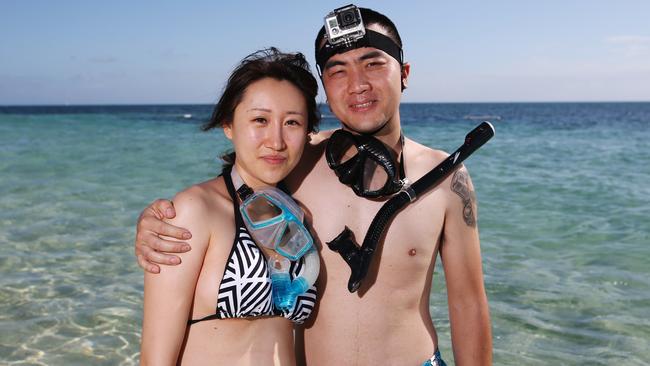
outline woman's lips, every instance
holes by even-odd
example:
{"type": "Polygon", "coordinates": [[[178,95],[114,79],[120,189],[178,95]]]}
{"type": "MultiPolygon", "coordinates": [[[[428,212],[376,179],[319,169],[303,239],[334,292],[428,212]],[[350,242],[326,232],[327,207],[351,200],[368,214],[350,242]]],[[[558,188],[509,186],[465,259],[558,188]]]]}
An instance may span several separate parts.
{"type": "Polygon", "coordinates": [[[285,162],[287,158],[282,156],[274,155],[267,155],[269,156],[264,156],[261,158],[269,164],[275,165],[284,163],[285,162]]]}

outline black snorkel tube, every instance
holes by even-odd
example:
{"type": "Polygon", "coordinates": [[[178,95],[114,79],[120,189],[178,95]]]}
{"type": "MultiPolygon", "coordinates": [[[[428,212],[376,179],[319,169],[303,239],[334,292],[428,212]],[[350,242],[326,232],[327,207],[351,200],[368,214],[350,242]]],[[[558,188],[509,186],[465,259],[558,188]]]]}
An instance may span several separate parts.
{"type": "Polygon", "coordinates": [[[353,234],[347,227],[334,239],[326,244],[330,249],[339,253],[351,269],[351,273],[347,288],[351,293],[357,291],[367,274],[379,241],[387,226],[397,213],[410,203],[414,201],[421,195],[439,184],[469,156],[494,136],[495,129],[489,122],[485,121],[471,131],[466,135],[464,144],[441,163],[410,186],[404,188],[382,206],[373,220],[367,232],[361,247],[354,241],[353,234]]]}

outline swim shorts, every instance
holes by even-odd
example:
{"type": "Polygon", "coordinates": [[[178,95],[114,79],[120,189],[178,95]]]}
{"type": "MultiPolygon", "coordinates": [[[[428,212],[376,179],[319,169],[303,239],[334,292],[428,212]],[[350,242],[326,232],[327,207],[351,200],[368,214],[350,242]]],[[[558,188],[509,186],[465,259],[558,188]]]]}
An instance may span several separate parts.
{"type": "Polygon", "coordinates": [[[433,356],[422,364],[422,366],[447,366],[443,359],[442,360],[441,355],[438,349],[436,349],[433,356]]]}

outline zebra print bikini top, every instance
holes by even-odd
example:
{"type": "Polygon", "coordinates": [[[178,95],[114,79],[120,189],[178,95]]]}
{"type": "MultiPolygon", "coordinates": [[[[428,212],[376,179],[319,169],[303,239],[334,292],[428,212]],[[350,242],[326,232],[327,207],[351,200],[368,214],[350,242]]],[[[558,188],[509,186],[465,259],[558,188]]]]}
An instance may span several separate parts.
{"type": "MultiPolygon", "coordinates": [[[[254,241],[246,228],[240,213],[238,200],[228,168],[222,175],[229,193],[233,201],[236,228],[236,232],[233,244],[218,291],[216,313],[199,319],[188,320],[189,325],[205,320],[235,318],[247,318],[267,316],[282,316],[296,323],[303,323],[310,315],[314,307],[316,299],[316,289],[313,285],[306,293],[298,297],[295,308],[290,312],[282,312],[273,306],[270,272],[263,252],[254,241]]],[[[303,273],[304,259],[300,258],[297,262],[291,262],[290,271],[292,280],[303,273]]]]}

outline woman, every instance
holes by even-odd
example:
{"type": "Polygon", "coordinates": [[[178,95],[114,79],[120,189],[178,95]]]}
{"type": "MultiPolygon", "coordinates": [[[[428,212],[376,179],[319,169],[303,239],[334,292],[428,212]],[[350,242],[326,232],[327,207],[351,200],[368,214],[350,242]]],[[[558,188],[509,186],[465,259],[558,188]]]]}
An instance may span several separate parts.
{"type": "MultiPolygon", "coordinates": [[[[190,187],[176,195],[173,200],[177,215],[170,223],[192,230],[191,251],[181,255],[183,265],[166,267],[157,275],[145,273],[144,312],[141,352],[141,365],[203,364],[217,365],[295,365],[292,321],[301,322],[309,316],[315,300],[315,291],[313,287],[298,299],[299,304],[289,309],[279,310],[270,298],[270,269],[265,259],[274,255],[272,251],[252,241],[239,209],[242,199],[240,185],[245,184],[253,191],[278,184],[298,163],[309,133],[314,131],[320,118],[315,101],[318,86],[302,54],[284,54],[272,48],[252,54],[244,59],[231,75],[211,118],[204,130],[221,127],[234,146],[234,154],[229,155],[230,165],[226,166],[221,176],[190,187]]],[[[300,275],[305,266],[299,261],[290,266],[292,276],[300,275]]]]}

